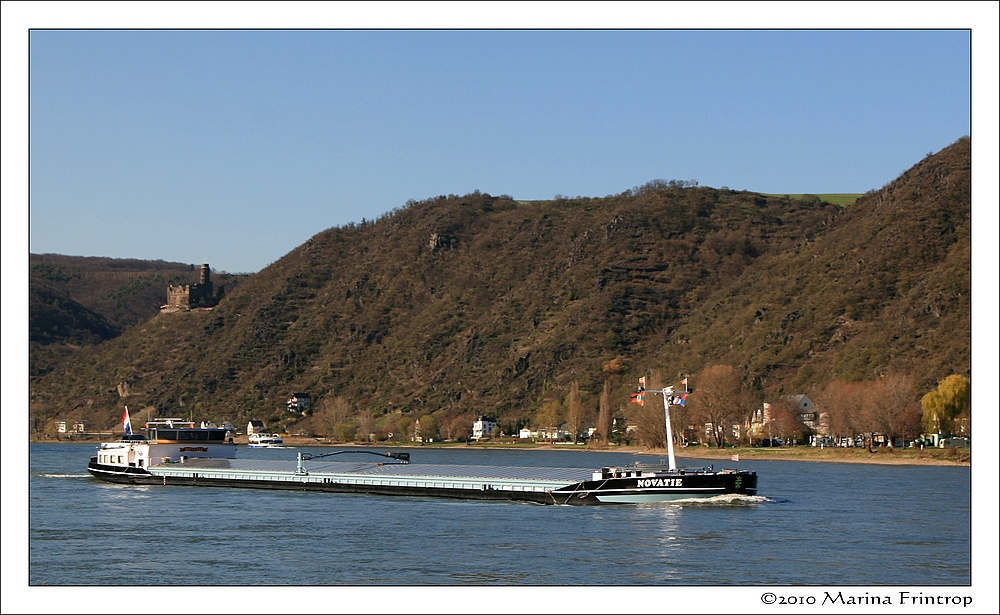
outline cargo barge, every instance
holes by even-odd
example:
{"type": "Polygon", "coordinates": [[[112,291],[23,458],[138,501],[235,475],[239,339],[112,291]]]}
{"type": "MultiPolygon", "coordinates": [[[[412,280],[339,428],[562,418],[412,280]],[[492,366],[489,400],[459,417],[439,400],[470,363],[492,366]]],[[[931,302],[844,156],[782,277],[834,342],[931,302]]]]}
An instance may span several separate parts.
{"type": "Polygon", "coordinates": [[[133,467],[109,467],[93,459],[89,469],[94,476],[110,482],[156,485],[257,488],[385,495],[415,495],[470,499],[523,501],[547,504],[587,504],[653,502],[734,494],[754,495],[756,491],[756,473],[734,470],[713,471],[709,468],[682,469],[672,472],[661,467],[636,465],[619,468],[606,467],[596,471],[584,468],[490,466],[408,463],[407,453],[378,453],[352,450],[336,452],[356,454],[367,453],[395,459],[391,461],[270,460],[191,458],[164,461],[141,469],[133,467]]]}
{"type": "Polygon", "coordinates": [[[633,465],[600,469],[429,464],[410,464],[409,453],[343,450],[320,454],[298,452],[296,460],[235,459],[236,445],[226,441],[225,430],[148,423],[146,436],[132,434],[125,411],[126,435],[118,442],[101,443],[87,470],[95,477],[108,482],[145,485],[257,488],[383,495],[431,496],[468,499],[522,501],[546,504],[648,503],[730,495],[756,495],[757,473],[740,469],[676,468],[672,445],[668,447],[669,465],[633,465]],[[382,461],[331,461],[333,456],[362,454],[382,457],[382,461]]]}

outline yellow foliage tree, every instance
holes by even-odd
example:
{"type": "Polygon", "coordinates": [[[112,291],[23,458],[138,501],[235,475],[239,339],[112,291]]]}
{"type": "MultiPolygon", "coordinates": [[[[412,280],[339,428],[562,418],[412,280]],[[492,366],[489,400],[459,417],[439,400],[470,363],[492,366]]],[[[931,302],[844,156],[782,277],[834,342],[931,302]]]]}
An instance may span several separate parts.
{"type": "Polygon", "coordinates": [[[921,406],[923,413],[923,425],[926,432],[950,435],[957,433],[963,436],[969,436],[971,432],[970,422],[971,414],[971,380],[960,375],[951,375],[940,382],[937,389],[926,394],[921,400],[921,406]]]}

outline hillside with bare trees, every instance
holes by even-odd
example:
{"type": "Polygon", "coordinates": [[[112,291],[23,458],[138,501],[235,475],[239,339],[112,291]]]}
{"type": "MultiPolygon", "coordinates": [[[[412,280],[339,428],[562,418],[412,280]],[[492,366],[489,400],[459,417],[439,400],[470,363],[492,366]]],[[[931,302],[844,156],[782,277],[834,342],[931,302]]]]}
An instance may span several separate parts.
{"type": "Polygon", "coordinates": [[[911,379],[917,400],[951,373],[971,377],[971,264],[970,141],[965,137],[845,208],[807,195],[797,199],[696,186],[694,182],[656,181],[607,197],[525,202],[476,192],[414,201],[375,220],[322,231],[275,263],[230,289],[214,309],[149,315],[130,325],[79,302],[104,320],[77,309],[80,325],[106,341],[81,347],[46,370],[33,370],[30,411],[38,424],[60,417],[108,426],[117,422],[122,403],[154,413],[236,421],[262,417],[275,427],[311,432],[373,433],[381,438],[421,421],[441,437],[462,432],[480,413],[496,417],[504,431],[571,420],[612,432],[613,418],[623,413],[637,377],[655,369],[667,385],[716,365],[729,366],[745,387],[749,404],[791,393],[818,395],[832,382],[863,383],[898,375],[911,379]],[[315,402],[313,417],[288,413],[284,401],[292,391],[308,391],[315,402]],[[99,331],[121,326],[122,333],[109,338],[99,331]]]}

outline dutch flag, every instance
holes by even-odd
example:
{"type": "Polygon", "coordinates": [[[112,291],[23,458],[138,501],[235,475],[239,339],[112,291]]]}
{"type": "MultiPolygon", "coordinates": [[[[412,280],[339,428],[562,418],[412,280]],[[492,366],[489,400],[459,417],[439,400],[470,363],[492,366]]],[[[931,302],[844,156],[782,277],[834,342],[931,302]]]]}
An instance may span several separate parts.
{"type": "Polygon", "coordinates": [[[126,436],[132,435],[131,425],[128,410],[126,405],[125,408],[122,420],[123,421],[124,431],[126,436]]]}

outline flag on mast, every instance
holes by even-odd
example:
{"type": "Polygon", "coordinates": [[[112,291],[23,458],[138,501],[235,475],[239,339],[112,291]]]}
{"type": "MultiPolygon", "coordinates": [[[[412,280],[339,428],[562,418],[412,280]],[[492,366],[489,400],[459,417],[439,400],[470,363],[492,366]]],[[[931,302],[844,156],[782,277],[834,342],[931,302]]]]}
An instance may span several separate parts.
{"type": "Polygon", "coordinates": [[[122,420],[125,433],[125,436],[132,435],[132,431],[131,426],[128,410],[126,405],[125,408],[122,420]]]}
{"type": "Polygon", "coordinates": [[[639,384],[640,390],[644,390],[646,386],[646,380],[645,376],[639,378],[639,384]]]}
{"type": "Polygon", "coordinates": [[[631,395],[631,402],[639,405],[644,407],[644,396],[642,392],[631,395]]]}
{"type": "Polygon", "coordinates": [[[688,379],[686,376],[682,381],[685,391],[687,390],[688,386],[688,379]]]}

